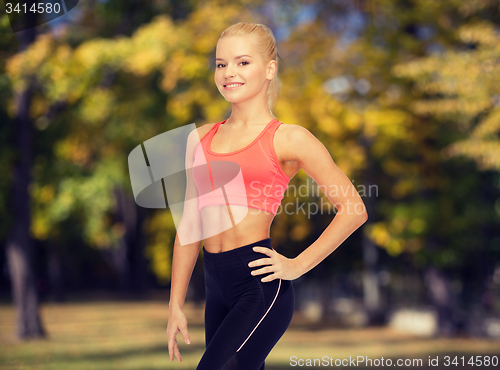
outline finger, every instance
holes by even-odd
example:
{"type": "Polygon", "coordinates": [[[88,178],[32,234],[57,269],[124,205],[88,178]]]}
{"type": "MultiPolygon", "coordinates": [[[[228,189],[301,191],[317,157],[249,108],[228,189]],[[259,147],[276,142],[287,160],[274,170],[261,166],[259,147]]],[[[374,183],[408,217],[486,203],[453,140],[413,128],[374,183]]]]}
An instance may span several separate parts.
{"type": "Polygon", "coordinates": [[[278,278],[280,278],[274,273],[272,274],[271,274],[261,279],[261,282],[269,282],[274,280],[278,278]]]}
{"type": "Polygon", "coordinates": [[[178,361],[178,362],[182,362],[182,358],[180,354],[179,348],[177,346],[175,349],[175,353],[174,351],[176,357],[178,361]]]}
{"type": "Polygon", "coordinates": [[[251,271],[251,274],[254,275],[259,275],[267,273],[274,272],[274,269],[271,268],[274,266],[268,266],[255,270],[251,271]]]}
{"type": "Polygon", "coordinates": [[[168,344],[169,352],[171,355],[171,361],[173,361],[173,357],[178,346],[176,338],[177,334],[179,330],[177,328],[177,330],[173,332],[167,333],[168,339],[168,344]]]}
{"type": "Polygon", "coordinates": [[[168,348],[170,361],[173,361],[175,353],[175,349],[176,345],[177,344],[169,342],[168,348]]]}
{"type": "Polygon", "coordinates": [[[186,344],[190,344],[191,342],[190,337],[188,332],[187,327],[181,327],[180,330],[186,344]]]}
{"type": "Polygon", "coordinates": [[[269,256],[271,256],[274,251],[270,249],[269,248],[256,246],[257,247],[253,247],[253,251],[265,254],[269,256]]]}
{"type": "Polygon", "coordinates": [[[248,264],[249,267],[253,267],[256,266],[272,264],[272,259],[270,258],[263,258],[259,259],[252,261],[248,264]]]}
{"type": "Polygon", "coordinates": [[[170,338],[168,338],[168,349],[170,360],[171,362],[173,359],[173,340],[170,338]]]}
{"type": "Polygon", "coordinates": [[[175,356],[180,363],[181,359],[181,358],[177,341],[174,338],[174,341],[172,345],[172,360],[171,358],[172,362],[175,356]]]}

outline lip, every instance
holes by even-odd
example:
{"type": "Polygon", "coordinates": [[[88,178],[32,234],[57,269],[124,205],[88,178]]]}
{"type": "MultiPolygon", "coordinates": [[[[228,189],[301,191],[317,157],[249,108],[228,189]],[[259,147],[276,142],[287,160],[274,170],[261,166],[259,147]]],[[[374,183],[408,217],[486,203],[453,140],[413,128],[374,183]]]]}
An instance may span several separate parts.
{"type": "Polygon", "coordinates": [[[228,83],[223,85],[225,90],[234,90],[244,85],[244,83],[236,82],[230,82],[232,83],[228,83]],[[240,84],[239,86],[235,86],[235,87],[228,88],[227,85],[233,84],[235,83],[240,84]]]}

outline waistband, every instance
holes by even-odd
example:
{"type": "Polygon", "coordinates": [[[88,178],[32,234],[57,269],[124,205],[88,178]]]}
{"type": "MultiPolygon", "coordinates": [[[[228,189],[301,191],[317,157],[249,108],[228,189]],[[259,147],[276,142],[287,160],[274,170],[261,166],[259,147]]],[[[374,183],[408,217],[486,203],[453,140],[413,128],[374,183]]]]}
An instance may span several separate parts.
{"type": "Polygon", "coordinates": [[[206,250],[204,246],[203,247],[204,263],[216,268],[228,268],[244,261],[250,261],[255,259],[255,254],[260,252],[253,251],[253,246],[259,246],[266,247],[272,250],[272,238],[268,238],[249,244],[230,250],[218,253],[211,253],[206,250]]]}

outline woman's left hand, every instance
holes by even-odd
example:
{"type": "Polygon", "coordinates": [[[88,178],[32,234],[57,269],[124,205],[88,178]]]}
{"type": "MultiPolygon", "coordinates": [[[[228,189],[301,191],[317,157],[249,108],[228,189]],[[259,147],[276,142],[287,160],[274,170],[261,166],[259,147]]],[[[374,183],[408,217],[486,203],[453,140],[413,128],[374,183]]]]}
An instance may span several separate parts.
{"type": "Polygon", "coordinates": [[[276,250],[257,246],[253,248],[253,251],[266,254],[269,258],[261,258],[250,262],[247,266],[252,267],[267,265],[265,267],[252,271],[252,275],[259,275],[273,272],[273,273],[261,279],[262,282],[268,282],[280,278],[286,280],[292,280],[296,279],[302,275],[297,260],[288,258],[278,253],[276,250]]]}

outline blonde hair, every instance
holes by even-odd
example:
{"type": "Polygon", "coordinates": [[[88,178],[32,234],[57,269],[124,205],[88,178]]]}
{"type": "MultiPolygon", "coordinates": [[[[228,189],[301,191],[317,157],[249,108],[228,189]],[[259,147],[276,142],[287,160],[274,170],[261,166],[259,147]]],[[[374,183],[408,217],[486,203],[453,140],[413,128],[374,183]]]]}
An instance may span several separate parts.
{"type": "Polygon", "coordinates": [[[263,24],[244,22],[240,22],[229,27],[223,31],[219,39],[230,36],[235,36],[248,35],[253,36],[253,43],[258,51],[259,51],[265,63],[267,63],[272,60],[275,60],[277,64],[277,68],[276,73],[269,84],[267,93],[268,99],[268,106],[270,113],[274,116],[273,110],[279,98],[281,83],[278,74],[278,58],[279,56],[277,48],[275,36],[270,28],[263,24]]]}

